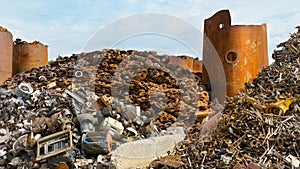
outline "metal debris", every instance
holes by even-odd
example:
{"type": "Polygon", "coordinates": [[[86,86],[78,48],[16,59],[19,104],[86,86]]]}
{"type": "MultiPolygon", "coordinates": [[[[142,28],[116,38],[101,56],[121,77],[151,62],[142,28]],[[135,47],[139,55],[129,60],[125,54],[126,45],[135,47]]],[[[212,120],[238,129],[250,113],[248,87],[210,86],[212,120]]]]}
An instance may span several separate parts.
{"type": "MultiPolygon", "coordinates": [[[[201,111],[207,111],[209,98],[204,86],[198,89],[194,88],[184,91],[178,87],[189,78],[181,78],[178,82],[169,74],[158,68],[150,68],[138,73],[129,84],[129,96],[125,99],[114,97],[111,92],[112,86],[120,83],[112,84],[113,77],[121,78],[116,71],[121,62],[126,58],[131,57],[132,53],[137,53],[136,59],[143,62],[149,57],[145,63],[153,65],[160,56],[167,62],[167,57],[158,55],[153,52],[146,52],[111,50],[103,50],[98,52],[84,53],[67,57],[59,57],[48,65],[17,74],[0,86],[0,168],[102,168],[109,168],[114,166],[111,157],[122,146],[149,139],[158,142],[162,151],[148,149],[154,156],[143,165],[145,166],[159,156],[166,155],[173,149],[176,143],[184,139],[184,129],[175,125],[175,121],[179,124],[192,117],[195,111],[190,109],[189,105],[200,106],[201,111]],[[90,67],[85,65],[91,65],[102,59],[94,80],[86,78],[86,72],[90,71],[90,67]],[[158,90],[162,90],[166,100],[163,100],[159,97],[150,99],[160,99],[155,105],[149,105],[149,95],[158,90]],[[84,86],[76,86],[74,81],[82,79],[89,81],[85,85],[95,83],[95,93],[84,86]],[[192,102],[192,96],[196,93],[204,93],[201,102],[192,102]],[[163,111],[155,115],[148,114],[151,106],[161,109],[163,111]],[[179,95],[185,95],[185,99],[181,100],[179,95]],[[168,141],[159,141],[160,138],[168,141]]],[[[201,73],[195,74],[197,81],[188,83],[197,85],[201,84],[201,73]]],[[[172,65],[177,74],[184,70],[176,65],[172,65]]],[[[173,161],[174,165],[183,164],[179,161],[173,161]]],[[[134,63],[130,63],[131,69],[135,70],[134,63]]],[[[140,150],[144,147],[140,147],[136,150],[140,150]]]]}
{"type": "MultiPolygon", "coordinates": [[[[299,167],[299,152],[300,120],[299,116],[300,106],[299,98],[300,40],[300,33],[291,34],[291,39],[279,45],[283,49],[275,51],[273,56],[276,62],[264,69],[237,97],[227,99],[224,110],[217,104],[210,105],[207,91],[201,83],[201,75],[197,75],[198,81],[189,83],[203,86],[183,91],[179,87],[187,78],[179,79],[177,83],[172,76],[161,69],[155,67],[160,65],[155,63],[156,57],[154,52],[146,52],[111,50],[105,50],[66,57],[60,57],[49,65],[18,74],[5,82],[0,88],[0,167],[5,168],[107,168],[112,167],[123,168],[150,165],[151,168],[233,168],[294,168],[299,167]],[[129,87],[128,97],[122,98],[117,98],[111,93],[112,85],[123,85],[121,75],[115,71],[124,58],[128,58],[133,53],[137,54],[135,59],[141,63],[154,66],[137,74],[133,79],[129,78],[135,69],[134,62],[130,66],[133,71],[126,71],[127,75],[123,76],[129,87]],[[79,69],[83,65],[91,65],[99,59],[103,59],[94,79],[89,79],[84,75],[90,70],[89,66],[79,69]],[[74,86],[73,79],[74,75],[79,80],[87,80],[86,86],[95,82],[95,93],[85,90],[84,86],[74,86]],[[166,97],[160,97],[156,92],[153,99],[157,102],[150,106],[149,99],[152,91],[163,91],[166,97]],[[163,111],[153,116],[149,110],[153,106],[163,111]],[[197,115],[199,122],[189,125],[181,122],[189,121],[197,115]],[[200,95],[200,101],[189,103],[195,93],[200,95]],[[203,124],[199,123],[208,116],[212,118],[203,124]],[[113,83],[113,75],[118,79],[117,83],[113,83]],[[201,112],[194,110],[193,106],[197,107],[201,112]],[[185,100],[181,99],[180,95],[185,95],[185,100]],[[80,55],[83,59],[76,61],[80,55]]],[[[185,71],[175,65],[176,73],[185,71]]]]}
{"type": "Polygon", "coordinates": [[[220,116],[216,123],[215,119],[212,119],[202,126],[196,125],[191,129],[187,137],[187,141],[178,144],[174,153],[181,156],[181,160],[185,163],[184,168],[189,168],[191,165],[194,168],[259,168],[297,168],[299,164],[299,153],[300,145],[299,138],[300,134],[299,119],[300,104],[299,99],[300,93],[299,89],[300,83],[299,75],[300,61],[299,53],[300,47],[300,33],[294,33],[289,40],[277,46],[282,48],[275,51],[273,55],[275,62],[269,66],[265,67],[252,82],[245,84],[245,88],[237,97],[227,98],[225,106],[220,116]],[[207,130],[207,126],[214,129],[211,133],[207,130]],[[199,134],[208,131],[206,137],[199,134]],[[208,152],[204,154],[200,152],[208,152]]]}

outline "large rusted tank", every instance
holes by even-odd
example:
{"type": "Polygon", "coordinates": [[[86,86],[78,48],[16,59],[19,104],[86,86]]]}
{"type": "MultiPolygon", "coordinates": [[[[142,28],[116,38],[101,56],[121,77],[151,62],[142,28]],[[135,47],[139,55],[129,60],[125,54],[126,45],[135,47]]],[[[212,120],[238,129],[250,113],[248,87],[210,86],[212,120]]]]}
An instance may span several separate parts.
{"type": "Polygon", "coordinates": [[[13,75],[29,70],[33,68],[37,68],[48,64],[48,47],[45,45],[37,41],[30,43],[25,42],[20,39],[18,39],[14,42],[13,53],[13,75]]]}
{"type": "Polygon", "coordinates": [[[198,61],[197,59],[187,56],[183,56],[179,57],[173,56],[174,57],[170,57],[169,65],[170,64],[175,64],[180,66],[188,70],[193,73],[202,73],[202,61],[198,61]]]}
{"type": "Polygon", "coordinates": [[[261,71],[263,67],[268,65],[267,34],[266,24],[258,25],[231,25],[231,18],[228,10],[222,10],[213,15],[212,17],[205,20],[204,31],[204,42],[203,59],[204,63],[203,80],[207,83],[214,81],[214,83],[223,83],[217,80],[218,75],[209,77],[210,71],[212,73],[217,69],[223,66],[226,78],[226,95],[231,97],[237,95],[239,90],[243,88],[245,83],[250,81],[261,71]],[[212,56],[215,50],[220,60],[212,60],[212,56]],[[208,49],[208,43],[210,43],[214,49],[208,49]]]}
{"type": "Polygon", "coordinates": [[[8,78],[12,76],[12,62],[13,44],[13,37],[12,35],[7,29],[0,26],[0,84],[1,84],[8,78]]]}

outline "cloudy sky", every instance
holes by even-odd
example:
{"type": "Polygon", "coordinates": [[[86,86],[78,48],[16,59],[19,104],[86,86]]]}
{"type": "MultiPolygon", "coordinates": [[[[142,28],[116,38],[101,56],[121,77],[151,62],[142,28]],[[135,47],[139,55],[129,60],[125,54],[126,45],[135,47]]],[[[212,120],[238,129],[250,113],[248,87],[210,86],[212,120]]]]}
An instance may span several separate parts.
{"type": "MultiPolygon", "coordinates": [[[[147,13],[155,13],[178,19],[177,25],[171,25],[175,30],[180,29],[178,23],[185,23],[181,26],[186,28],[189,33],[179,36],[184,36],[188,39],[198,38],[198,36],[192,37],[191,32],[196,31],[203,33],[204,19],[210,17],[216,12],[222,9],[230,9],[232,20],[232,24],[259,24],[266,23],[268,28],[269,56],[278,43],[284,41],[289,37],[289,33],[296,31],[295,26],[300,25],[300,12],[299,7],[300,3],[296,1],[284,1],[264,0],[266,1],[250,0],[240,1],[234,0],[220,1],[214,0],[122,0],[124,1],[114,0],[105,1],[95,0],[51,0],[43,1],[33,0],[7,1],[1,0],[0,13],[0,25],[9,29],[14,34],[14,39],[19,38],[30,42],[36,40],[40,41],[49,46],[49,58],[52,59],[59,55],[69,55],[83,51],[93,38],[97,35],[99,40],[104,41],[118,35],[119,31],[131,30],[131,35],[126,38],[120,39],[111,47],[124,49],[153,50],[157,50],[162,53],[175,54],[184,54],[193,55],[192,49],[188,48],[189,44],[181,41],[171,35],[165,35],[164,29],[166,27],[165,31],[170,31],[170,25],[166,25],[161,18],[158,23],[154,20],[148,21],[155,25],[151,31],[153,33],[137,34],[133,34],[137,26],[130,21],[137,21],[132,19],[128,22],[126,19],[130,19],[132,15],[137,15],[147,13]],[[104,33],[105,27],[114,26],[110,31],[104,33]],[[96,34],[101,31],[103,34],[96,34]]],[[[140,27],[149,27],[150,24],[141,24],[140,27]]],[[[199,48],[203,47],[200,43],[199,48]]],[[[147,31],[147,29],[140,29],[147,31]]]]}

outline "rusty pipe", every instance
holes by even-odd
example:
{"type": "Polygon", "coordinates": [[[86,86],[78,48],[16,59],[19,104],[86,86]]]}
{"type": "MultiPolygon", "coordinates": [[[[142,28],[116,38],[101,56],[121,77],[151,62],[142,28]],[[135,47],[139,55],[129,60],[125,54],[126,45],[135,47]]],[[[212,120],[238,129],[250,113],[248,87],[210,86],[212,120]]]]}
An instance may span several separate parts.
{"type": "Polygon", "coordinates": [[[212,81],[218,81],[213,77],[209,77],[208,74],[207,69],[216,69],[216,66],[223,66],[226,78],[226,95],[231,97],[237,95],[239,90],[243,88],[245,83],[250,81],[261,71],[263,67],[268,65],[267,36],[266,24],[258,25],[231,25],[231,19],[229,10],[223,10],[218,12],[211,17],[205,20],[204,31],[205,36],[216,50],[222,65],[207,64],[207,60],[209,60],[211,54],[210,49],[206,49],[204,45],[203,55],[204,61],[203,81],[208,84],[212,81]]]}

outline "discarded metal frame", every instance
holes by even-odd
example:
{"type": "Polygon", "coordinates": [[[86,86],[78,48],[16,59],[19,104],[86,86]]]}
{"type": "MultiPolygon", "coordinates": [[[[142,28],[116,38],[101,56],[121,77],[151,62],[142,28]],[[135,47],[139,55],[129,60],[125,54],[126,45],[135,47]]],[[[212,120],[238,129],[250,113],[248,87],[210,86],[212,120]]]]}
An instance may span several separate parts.
{"type": "Polygon", "coordinates": [[[39,160],[45,159],[50,157],[67,151],[71,149],[72,149],[73,145],[72,138],[72,132],[69,130],[65,130],[67,131],[62,131],[39,139],[37,142],[36,148],[37,152],[36,157],[36,161],[41,161],[39,160]]]}

